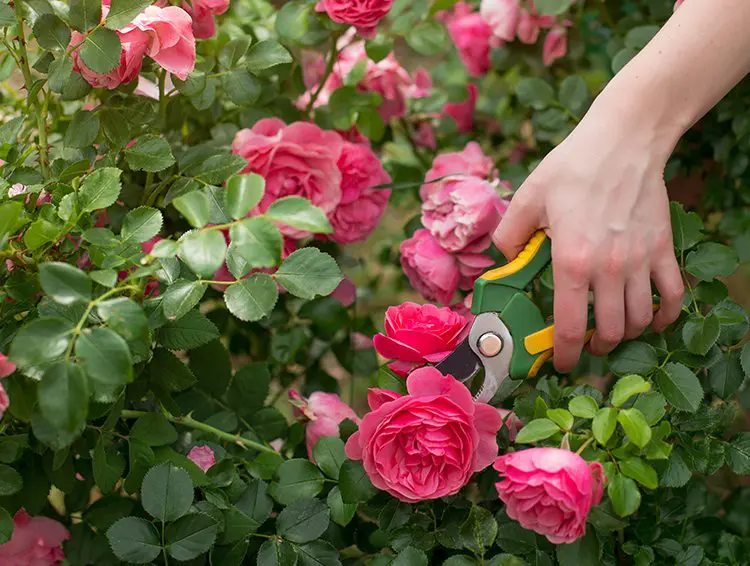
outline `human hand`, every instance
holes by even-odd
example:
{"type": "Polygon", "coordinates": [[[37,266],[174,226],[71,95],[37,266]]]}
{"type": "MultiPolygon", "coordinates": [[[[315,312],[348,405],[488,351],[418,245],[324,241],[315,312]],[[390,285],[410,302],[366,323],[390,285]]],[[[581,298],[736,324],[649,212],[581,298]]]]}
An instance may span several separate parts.
{"type": "Polygon", "coordinates": [[[674,252],[668,200],[663,174],[670,148],[656,132],[638,128],[611,108],[593,108],[566,140],[546,156],[515,194],[505,216],[493,236],[494,243],[510,261],[514,258],[537,229],[545,229],[551,239],[554,282],[554,366],[561,372],[570,371],[579,361],[586,333],[589,290],[593,291],[596,328],[589,347],[593,355],[607,355],[621,340],[635,338],[652,323],[655,331],[661,331],[679,316],[684,291],[681,276],[674,252]],[[661,297],[660,309],[653,316],[651,280],[655,283],[661,297]]]}

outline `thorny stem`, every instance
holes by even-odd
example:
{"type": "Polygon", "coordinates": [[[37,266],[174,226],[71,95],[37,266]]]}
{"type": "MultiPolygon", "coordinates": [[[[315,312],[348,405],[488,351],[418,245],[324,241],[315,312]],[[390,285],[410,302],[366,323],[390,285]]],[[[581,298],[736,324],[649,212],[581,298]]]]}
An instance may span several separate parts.
{"type": "Polygon", "coordinates": [[[304,113],[309,114],[312,110],[328,79],[333,71],[338,55],[337,46],[338,34],[334,34],[331,40],[332,43],[326,68],[318,86],[312,95],[304,113]]]}
{"type": "MultiPolygon", "coordinates": [[[[277,451],[270,447],[240,436],[227,433],[216,428],[194,419],[190,416],[174,416],[170,414],[164,414],[165,418],[170,422],[204,432],[211,434],[223,440],[247,449],[252,449],[268,453],[281,455],[277,451]]],[[[130,419],[135,419],[151,414],[147,411],[123,410],[121,413],[121,418],[130,419]]]]}

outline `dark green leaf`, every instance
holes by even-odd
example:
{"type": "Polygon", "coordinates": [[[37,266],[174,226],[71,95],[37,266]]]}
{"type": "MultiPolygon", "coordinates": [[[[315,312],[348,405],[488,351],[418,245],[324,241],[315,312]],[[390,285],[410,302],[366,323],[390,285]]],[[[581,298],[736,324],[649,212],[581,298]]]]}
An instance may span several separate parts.
{"type": "Polygon", "coordinates": [[[53,14],[43,14],[35,22],[33,28],[33,32],[40,46],[45,49],[54,50],[58,49],[62,50],[67,48],[71,38],[71,34],[69,29],[62,20],[53,14]]]}
{"type": "Polygon", "coordinates": [[[331,519],[337,524],[344,527],[352,520],[356,512],[357,504],[348,504],[343,502],[342,496],[338,486],[334,486],[327,496],[327,504],[331,512],[331,519]]]}
{"type": "Polygon", "coordinates": [[[338,285],[342,279],[341,271],[333,258],[329,255],[315,248],[304,248],[294,252],[287,257],[279,268],[274,278],[292,294],[303,299],[312,299],[320,295],[329,295],[338,285]]]}
{"type": "Polygon", "coordinates": [[[733,248],[713,242],[707,242],[700,245],[693,251],[688,254],[685,267],[686,271],[704,281],[710,281],[719,276],[728,276],[734,273],[738,266],[739,262],[737,254],[733,248]]]}
{"type": "Polygon", "coordinates": [[[735,473],[743,475],[750,475],[750,432],[741,432],[734,435],[730,440],[728,444],[727,457],[727,461],[729,465],[735,473]]]}
{"type": "Polygon", "coordinates": [[[39,407],[42,414],[52,425],[59,427],[69,432],[79,430],[88,413],[89,403],[89,392],[87,379],[82,369],[78,366],[70,362],[61,361],[47,369],[39,385],[38,392],[39,407]]]}
{"type": "Polygon", "coordinates": [[[187,513],[193,501],[193,482],[186,471],[166,462],[151,469],[144,477],[141,490],[141,500],[143,507],[153,518],[163,522],[175,521],[187,513]]]}
{"type": "Polygon", "coordinates": [[[169,524],[166,529],[166,542],[170,556],[179,561],[187,561],[207,552],[215,542],[218,529],[215,520],[205,513],[194,513],[183,516],[173,523],[169,524]]]}
{"type": "Polygon", "coordinates": [[[260,201],[264,195],[265,187],[265,180],[259,175],[251,173],[232,177],[228,180],[226,189],[224,194],[227,213],[233,218],[238,219],[244,218],[260,201]]]}
{"type": "Polygon", "coordinates": [[[139,207],[128,212],[123,221],[121,232],[122,245],[128,245],[144,242],[156,236],[161,228],[163,222],[161,212],[153,208],[145,207],[139,207]]]}
{"type": "Polygon", "coordinates": [[[189,350],[205,344],[219,337],[219,332],[215,325],[207,317],[196,310],[192,310],[176,321],[169,321],[157,331],[157,341],[163,346],[172,350],[189,350]]]}
{"type": "Polygon", "coordinates": [[[277,533],[292,542],[300,544],[314,540],[321,536],[328,528],[330,517],[330,512],[326,504],[317,499],[298,499],[279,513],[276,523],[277,533]]]}
{"type": "Polygon", "coordinates": [[[70,342],[73,327],[71,323],[57,318],[40,318],[23,327],[16,335],[11,345],[9,357],[20,369],[28,369],[44,365],[64,354],[70,342]]]}
{"type": "Polygon", "coordinates": [[[52,299],[61,304],[68,305],[77,302],[90,300],[92,287],[90,278],[81,270],[71,265],[60,262],[48,262],[41,265],[39,275],[42,288],[52,299]]]}
{"type": "Polygon", "coordinates": [[[469,516],[463,524],[460,531],[462,543],[465,548],[478,555],[484,555],[487,550],[492,547],[498,532],[498,527],[497,522],[492,514],[486,509],[475,504],[471,509],[469,516]]]}
{"type": "Polygon", "coordinates": [[[107,536],[111,549],[118,558],[129,563],[140,564],[146,564],[154,560],[162,551],[158,534],[154,526],[144,519],[136,517],[126,517],[119,520],[111,526],[107,532],[107,536]]]}
{"type": "Polygon", "coordinates": [[[293,459],[283,462],[277,471],[278,481],[274,486],[274,498],[283,505],[287,505],[301,498],[314,497],[322,491],[324,484],[324,477],[317,468],[307,460],[299,459],[293,459]]]}
{"type": "Polygon", "coordinates": [[[228,288],[224,294],[224,299],[230,312],[239,319],[245,321],[257,321],[269,315],[273,309],[278,299],[278,289],[272,277],[263,273],[255,273],[248,278],[228,288]]]}
{"type": "Polygon", "coordinates": [[[165,290],[162,302],[162,306],[164,314],[169,320],[175,320],[180,318],[186,314],[196,306],[205,293],[206,286],[198,281],[193,281],[179,280],[165,290]]]}
{"type": "Polygon", "coordinates": [[[107,167],[96,170],[85,178],[79,191],[78,196],[78,203],[82,211],[87,212],[91,212],[95,210],[106,208],[113,204],[119,196],[121,188],[120,179],[121,172],[118,168],[107,167]]]}
{"type": "Polygon", "coordinates": [[[4,544],[11,540],[14,527],[13,517],[10,514],[4,507],[0,506],[0,544],[4,544]]]}
{"type": "Polygon", "coordinates": [[[664,415],[666,410],[665,407],[666,401],[663,395],[657,392],[651,392],[645,395],[639,395],[633,406],[641,412],[648,423],[652,426],[658,423],[664,415]]]}
{"type": "Polygon", "coordinates": [[[159,446],[171,444],[177,440],[177,433],[175,429],[166,419],[161,413],[149,413],[139,418],[132,427],[130,435],[131,439],[141,441],[150,446],[159,446]]]}
{"type": "Polygon", "coordinates": [[[581,112],[585,106],[589,96],[588,87],[584,79],[578,75],[570,75],[563,80],[559,92],[559,99],[561,104],[575,113],[581,112]]]}
{"type": "Polygon", "coordinates": [[[242,68],[238,68],[227,72],[221,76],[222,86],[229,99],[235,104],[239,106],[251,106],[257,102],[262,92],[262,86],[259,80],[255,77],[246,69],[242,68]]]}
{"type": "Polygon", "coordinates": [[[310,6],[296,2],[286,2],[276,14],[275,27],[276,32],[280,38],[287,40],[294,41],[300,40],[307,32],[308,28],[308,20],[310,16],[310,6]]]}
{"type": "Polygon", "coordinates": [[[704,395],[703,390],[699,381],[692,371],[682,364],[669,362],[663,369],[656,370],[655,378],[658,386],[668,403],[678,410],[692,413],[698,410],[704,395]]]}
{"type": "Polygon", "coordinates": [[[114,70],[119,66],[122,51],[122,47],[120,39],[116,32],[105,28],[98,28],[86,36],[84,43],[80,49],[80,55],[85,65],[90,69],[96,73],[104,74],[114,70]]]}
{"type": "Polygon", "coordinates": [[[660,481],[660,485],[666,487],[682,487],[689,481],[692,475],[690,470],[685,462],[682,451],[678,446],[672,452],[667,463],[667,469],[661,474],[660,481]]]}
{"type": "Polygon", "coordinates": [[[406,36],[406,40],[410,47],[420,54],[427,56],[433,56],[443,54],[447,49],[450,43],[448,34],[445,27],[436,21],[431,20],[420,23],[413,27],[406,36]]]}
{"type": "Polygon", "coordinates": [[[92,381],[91,385],[95,396],[106,396],[116,391],[122,386],[131,381],[133,377],[132,360],[129,347],[122,337],[109,328],[95,328],[84,331],[77,340],[75,350],[87,375],[92,381]]]}
{"type": "Polygon", "coordinates": [[[159,172],[173,165],[175,161],[170,145],[164,138],[152,135],[145,135],[138,138],[135,144],[125,150],[125,157],[131,169],[139,171],[154,172],[159,172]]]}
{"type": "Polygon", "coordinates": [[[238,155],[227,153],[213,155],[201,163],[186,170],[185,174],[191,176],[208,185],[216,185],[224,182],[244,169],[247,165],[247,161],[242,157],[238,155]]]}
{"type": "Polygon", "coordinates": [[[263,217],[252,217],[230,227],[230,233],[231,241],[237,252],[247,263],[248,267],[264,268],[275,267],[280,260],[283,242],[279,229],[270,221],[263,217]]]}
{"type": "Polygon", "coordinates": [[[216,546],[211,549],[210,558],[210,563],[215,566],[219,565],[224,566],[242,566],[249,547],[249,540],[241,540],[230,546],[216,546]]]}
{"type": "Polygon", "coordinates": [[[299,559],[298,566],[342,566],[339,557],[339,552],[330,543],[322,541],[314,541],[309,543],[296,547],[299,559]]]}
{"type": "Polygon", "coordinates": [[[719,320],[713,313],[706,316],[698,315],[691,315],[685,323],[683,327],[682,334],[683,339],[689,351],[698,355],[705,356],[718,339],[720,332],[720,325],[719,320]]]}
{"type": "Polygon", "coordinates": [[[102,11],[102,3],[95,0],[71,0],[69,13],[68,15],[71,25],[76,29],[83,32],[99,24],[101,19],[102,11]]]}
{"type": "Polygon", "coordinates": [[[108,446],[108,443],[103,436],[98,441],[94,451],[93,464],[93,468],[94,478],[97,485],[104,494],[109,493],[114,489],[117,482],[122,476],[125,469],[125,459],[112,446],[108,446]]]}
{"type": "Polygon", "coordinates": [[[677,202],[670,202],[670,209],[671,219],[675,248],[679,251],[685,251],[693,247],[703,239],[702,231],[704,227],[702,220],[695,212],[686,212],[681,204],[677,202]]]}
{"type": "Polygon", "coordinates": [[[736,351],[729,351],[722,356],[719,360],[708,369],[709,380],[712,389],[721,399],[728,399],[737,392],[745,379],[745,375],[742,368],[740,357],[736,351]]]}
{"type": "Polygon", "coordinates": [[[410,546],[400,551],[390,564],[393,566],[427,566],[428,562],[427,557],[423,551],[410,546]]]}
{"type": "Polygon", "coordinates": [[[571,544],[560,544],[555,546],[556,554],[560,566],[599,566],[601,563],[601,551],[599,541],[595,531],[588,528],[584,537],[580,538],[571,544]]]}
{"type": "Polygon", "coordinates": [[[291,63],[293,60],[286,48],[273,39],[268,39],[254,44],[250,49],[246,56],[246,63],[247,67],[251,72],[255,73],[283,64],[291,63]]]}
{"type": "Polygon", "coordinates": [[[229,405],[234,408],[240,416],[249,416],[263,407],[265,400],[268,395],[271,376],[267,365],[262,363],[252,363],[244,366],[235,374],[232,380],[227,397],[229,405]]]}
{"type": "Polygon", "coordinates": [[[657,366],[658,360],[655,349],[649,344],[644,342],[625,342],[613,352],[609,359],[610,370],[617,375],[622,376],[630,374],[647,375],[657,366]]]}
{"type": "Polygon", "coordinates": [[[331,436],[322,436],[316,443],[313,449],[313,455],[315,462],[322,471],[329,477],[334,479],[338,479],[341,466],[346,459],[344,448],[344,443],[340,438],[331,436]]]}
{"type": "Polygon", "coordinates": [[[171,392],[181,391],[186,389],[195,384],[196,379],[189,369],[184,363],[168,350],[161,348],[156,348],[148,368],[152,381],[158,384],[166,391],[171,392]]]}
{"type": "Polygon", "coordinates": [[[73,148],[84,148],[93,144],[99,134],[100,124],[99,116],[96,112],[84,110],[80,110],[74,116],[66,131],[64,141],[65,146],[73,148]]]}
{"type": "Polygon", "coordinates": [[[132,300],[124,297],[120,297],[97,303],[97,312],[100,318],[111,328],[127,340],[134,340],[143,339],[148,337],[148,320],[142,308],[132,300]]]}
{"type": "Polygon", "coordinates": [[[543,109],[550,105],[554,100],[554,90],[548,83],[538,78],[525,78],[518,82],[515,93],[521,104],[537,109],[543,109]]]}
{"type": "Polygon", "coordinates": [[[111,0],[109,12],[106,17],[106,27],[113,30],[117,30],[123,28],[128,24],[147,7],[151,4],[151,0],[111,0]]]}
{"type": "Polygon", "coordinates": [[[0,496],[5,497],[13,495],[19,492],[23,486],[23,480],[20,474],[13,468],[6,465],[0,464],[0,496]]]}
{"type": "Polygon", "coordinates": [[[617,514],[622,517],[630,516],[640,507],[641,495],[634,481],[619,474],[616,474],[609,483],[608,488],[608,494],[614,509],[617,514]]]}
{"type": "Polygon", "coordinates": [[[257,566],[294,566],[298,564],[298,554],[295,546],[281,539],[276,538],[272,538],[263,543],[258,553],[257,560],[257,566]]]}
{"type": "Polygon", "coordinates": [[[368,501],[378,493],[378,490],[373,486],[366,473],[362,465],[359,461],[347,460],[342,464],[339,475],[339,487],[341,492],[343,503],[354,504],[368,501]]]}

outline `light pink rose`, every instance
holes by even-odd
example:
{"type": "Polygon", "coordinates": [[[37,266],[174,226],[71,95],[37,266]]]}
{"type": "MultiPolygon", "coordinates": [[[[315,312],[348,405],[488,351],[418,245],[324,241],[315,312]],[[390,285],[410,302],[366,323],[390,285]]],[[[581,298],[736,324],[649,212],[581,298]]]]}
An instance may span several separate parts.
{"type": "Polygon", "coordinates": [[[543,535],[553,544],[568,544],[584,536],[586,531],[586,520],[591,507],[599,504],[606,479],[602,465],[598,462],[587,463],[582,457],[570,451],[556,448],[532,448],[502,455],[495,460],[494,468],[501,474],[501,480],[496,486],[500,499],[505,503],[508,516],[517,521],[525,528],[543,535]]]}
{"type": "Polygon", "coordinates": [[[501,425],[500,415],[493,407],[473,400],[468,388],[451,376],[444,376],[436,368],[426,367],[415,370],[407,379],[408,394],[403,396],[388,390],[371,389],[367,395],[371,411],[363,419],[358,431],[349,438],[346,444],[346,455],[353,460],[361,460],[368,476],[374,486],[389,493],[400,500],[409,503],[435,499],[455,494],[468,483],[472,475],[490,465],[497,454],[496,434],[501,425]]]}
{"type": "Polygon", "coordinates": [[[468,94],[467,98],[464,102],[456,103],[447,103],[444,107],[444,113],[452,118],[456,122],[457,128],[460,133],[465,133],[471,131],[474,125],[474,114],[476,103],[478,96],[478,90],[476,84],[470,83],[467,86],[468,94]]]}
{"type": "Polygon", "coordinates": [[[391,8],[394,0],[320,0],[316,6],[318,12],[326,12],[331,19],[335,22],[354,26],[361,36],[370,39],[375,37],[377,24],[387,15],[391,8]]]}
{"type": "Polygon", "coordinates": [[[521,428],[523,428],[523,423],[513,411],[501,408],[497,408],[498,412],[503,420],[503,424],[508,430],[510,442],[514,442],[517,435],[521,428]]]}
{"type": "Polygon", "coordinates": [[[385,315],[384,333],[375,334],[373,341],[376,351],[384,358],[395,361],[388,366],[401,376],[407,375],[413,369],[426,364],[438,362],[448,355],[464,337],[468,329],[467,318],[446,307],[439,308],[431,304],[422,305],[411,302],[405,302],[400,305],[389,307],[385,315]]]}
{"type": "Polygon", "coordinates": [[[466,291],[472,289],[477,278],[494,263],[490,257],[477,253],[462,252],[454,255],[459,269],[459,289],[466,291]]]}
{"type": "MultiPolygon", "coordinates": [[[[103,74],[94,72],[85,65],[80,55],[80,47],[74,50],[71,54],[74,71],[78,73],[94,88],[114,89],[122,85],[127,84],[137,78],[141,70],[143,59],[149,48],[150,39],[147,34],[139,30],[133,30],[128,33],[118,32],[122,46],[119,66],[108,73],[103,74]]],[[[77,31],[72,31],[70,46],[80,44],[84,39],[84,35],[77,31]]]]}
{"type": "Polygon", "coordinates": [[[400,246],[402,268],[413,287],[428,300],[440,302],[444,305],[448,305],[458,288],[461,275],[455,257],[442,248],[439,243],[427,229],[417,229],[411,238],[403,241],[400,246]]]}
{"type": "Polygon", "coordinates": [[[492,30],[496,45],[512,41],[515,37],[516,31],[520,17],[520,0],[482,0],[480,6],[480,13],[484,20],[488,23],[492,30]]]}
{"type": "MultiPolygon", "coordinates": [[[[342,176],[337,164],[344,143],[337,133],[323,130],[311,123],[298,122],[288,125],[276,118],[262,119],[250,129],[239,130],[232,144],[232,151],[246,159],[249,163],[243,172],[253,172],[263,176],[267,184],[264,196],[254,213],[265,212],[271,204],[282,197],[294,195],[306,198],[328,215],[334,211],[341,201],[342,195],[341,184],[342,176]]],[[[282,233],[299,238],[310,233],[286,226],[281,226],[282,233]]]]}
{"type": "Polygon", "coordinates": [[[462,62],[470,74],[475,77],[480,77],[486,74],[490,65],[490,43],[493,33],[492,29],[479,12],[473,12],[469,5],[462,1],[455,5],[453,12],[446,17],[447,23],[447,30],[457,49],[462,62]]]}
{"type": "Polygon", "coordinates": [[[378,224],[387,205],[391,192],[387,189],[372,189],[372,187],[391,183],[391,179],[384,169],[380,161],[370,148],[364,145],[344,142],[337,163],[338,168],[341,173],[341,197],[338,206],[328,215],[333,228],[332,239],[342,244],[365,240],[378,224]]]}
{"type": "Polygon", "coordinates": [[[71,538],[69,531],[59,522],[43,516],[31,517],[21,508],[13,517],[14,527],[10,542],[0,545],[0,565],[5,566],[54,566],[59,564],[65,559],[62,547],[63,542],[71,538]]]}
{"type": "Polygon", "coordinates": [[[434,159],[431,169],[426,173],[425,182],[420,189],[420,197],[425,201],[431,192],[440,190],[441,186],[449,182],[454,182],[463,177],[478,177],[482,179],[492,180],[496,176],[496,172],[493,160],[484,154],[479,144],[472,141],[460,152],[450,152],[439,155],[434,159]],[[445,179],[438,182],[431,182],[449,175],[451,179],[445,179]]]}
{"type": "Polygon", "coordinates": [[[673,7],[673,11],[675,11],[683,4],[684,0],[676,0],[674,5],[673,7]]]}
{"type": "MultiPolygon", "coordinates": [[[[408,73],[397,60],[394,53],[390,53],[387,57],[376,63],[369,60],[364,76],[357,86],[360,90],[379,93],[383,99],[377,110],[386,123],[393,117],[401,117],[406,114],[407,102],[407,94],[412,83],[412,79],[408,73]]],[[[364,45],[361,45],[361,53],[364,54],[364,45]]]]}
{"type": "Polygon", "coordinates": [[[532,1],[530,10],[522,9],[520,15],[518,22],[517,36],[521,42],[528,44],[534,44],[538,40],[539,34],[541,29],[547,29],[552,28],[555,24],[555,17],[550,15],[543,16],[539,15],[532,1]]]}
{"type": "Polygon", "coordinates": [[[422,121],[416,126],[412,136],[412,140],[417,146],[427,148],[433,150],[437,149],[437,141],[434,127],[430,121],[422,121]]]}
{"type": "Polygon", "coordinates": [[[0,379],[7,377],[13,373],[14,373],[16,369],[16,365],[8,359],[6,355],[0,353],[0,379]]]}
{"type": "MultiPolygon", "coordinates": [[[[0,418],[1,420],[5,411],[9,408],[10,404],[10,400],[4,387],[1,383],[0,386],[0,418]]],[[[1,552],[0,556],[2,556],[1,552]]]]}
{"type": "Polygon", "coordinates": [[[563,27],[559,26],[554,28],[546,35],[543,47],[543,61],[546,66],[550,66],[558,59],[564,57],[567,53],[568,44],[567,37],[567,30],[563,27]]]}
{"type": "Polygon", "coordinates": [[[484,251],[489,247],[491,234],[497,226],[509,203],[501,199],[493,185],[477,177],[470,177],[457,182],[442,185],[439,190],[430,192],[422,205],[422,223],[437,240],[442,248],[450,252],[468,252],[475,253],[484,251]]]}
{"type": "Polygon", "coordinates": [[[365,334],[358,332],[352,332],[351,338],[352,348],[356,351],[363,351],[371,349],[374,347],[373,339],[365,334]]]}
{"type": "Polygon", "coordinates": [[[216,462],[215,455],[212,449],[206,445],[202,445],[200,446],[194,446],[188,453],[187,458],[197,465],[203,472],[207,472],[216,462]]]}
{"type": "Polygon", "coordinates": [[[348,418],[358,425],[362,422],[351,407],[342,401],[338,395],[319,391],[314,392],[306,399],[294,390],[289,390],[289,397],[295,408],[295,416],[304,415],[308,420],[305,426],[305,438],[309,460],[314,463],[313,450],[319,439],[325,436],[339,437],[339,424],[348,418]]]}
{"type": "Polygon", "coordinates": [[[214,16],[223,14],[228,10],[229,4],[229,0],[192,0],[192,5],[184,0],[182,7],[192,18],[192,25],[193,33],[196,39],[208,39],[213,37],[216,32],[216,26],[214,16]]]}

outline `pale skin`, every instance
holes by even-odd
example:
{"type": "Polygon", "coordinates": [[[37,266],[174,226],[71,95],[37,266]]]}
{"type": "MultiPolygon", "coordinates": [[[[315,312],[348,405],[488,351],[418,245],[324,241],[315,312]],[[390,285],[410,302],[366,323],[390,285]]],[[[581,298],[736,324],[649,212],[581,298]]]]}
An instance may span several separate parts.
{"type": "Polygon", "coordinates": [[[554,365],[559,372],[568,372],[577,364],[584,346],[589,291],[593,292],[596,329],[589,346],[592,355],[606,355],[624,339],[636,338],[649,326],[660,332],[680,315],[684,286],[673,249],[668,200],[663,174],[666,162],[682,135],[726,95],[750,70],[750,0],[686,0],[652,40],[610,82],[572,133],[544,158],[518,190],[492,240],[509,260],[515,257],[536,229],[544,229],[551,238],[554,281],[554,365]],[[662,304],[655,315],[652,308],[651,281],[655,282],[662,304]]]}

